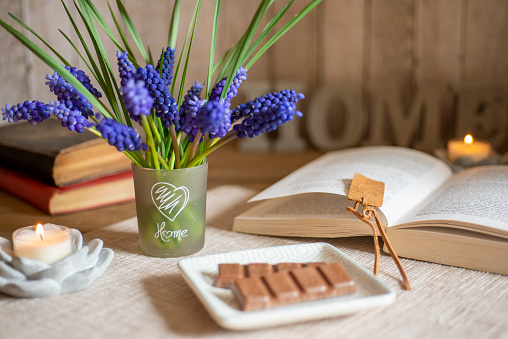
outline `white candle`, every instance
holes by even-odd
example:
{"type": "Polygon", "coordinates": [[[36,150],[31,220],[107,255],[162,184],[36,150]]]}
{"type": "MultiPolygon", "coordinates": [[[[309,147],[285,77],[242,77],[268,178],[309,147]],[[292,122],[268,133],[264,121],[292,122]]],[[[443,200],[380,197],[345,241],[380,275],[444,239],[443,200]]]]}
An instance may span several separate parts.
{"type": "Polygon", "coordinates": [[[42,261],[48,264],[52,264],[66,257],[72,253],[72,233],[70,229],[64,226],[49,224],[42,225],[38,224],[37,226],[29,226],[16,230],[13,234],[13,241],[14,255],[18,257],[24,257],[42,261]]]}
{"type": "Polygon", "coordinates": [[[459,158],[469,158],[475,162],[481,161],[489,157],[491,152],[491,144],[487,141],[478,140],[474,140],[472,136],[468,134],[464,139],[456,138],[458,139],[452,139],[449,141],[447,146],[448,150],[448,157],[451,162],[459,158]]]}

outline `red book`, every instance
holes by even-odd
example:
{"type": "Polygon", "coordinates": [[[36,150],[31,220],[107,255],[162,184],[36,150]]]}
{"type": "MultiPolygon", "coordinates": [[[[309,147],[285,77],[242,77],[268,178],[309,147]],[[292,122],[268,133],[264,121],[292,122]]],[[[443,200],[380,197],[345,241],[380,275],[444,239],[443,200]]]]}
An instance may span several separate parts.
{"type": "Polygon", "coordinates": [[[124,172],[64,187],[51,186],[38,181],[20,173],[0,167],[0,188],[16,196],[46,212],[52,215],[81,211],[134,200],[134,187],[132,177],[132,171],[124,172]]]}

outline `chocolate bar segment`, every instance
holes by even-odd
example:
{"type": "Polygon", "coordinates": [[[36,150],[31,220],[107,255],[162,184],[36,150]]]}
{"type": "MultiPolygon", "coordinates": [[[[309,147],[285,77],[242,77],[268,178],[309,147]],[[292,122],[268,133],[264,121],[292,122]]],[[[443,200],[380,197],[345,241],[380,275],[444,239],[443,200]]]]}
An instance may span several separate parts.
{"type": "Polygon", "coordinates": [[[318,271],[317,267],[309,266],[311,267],[307,267],[298,269],[291,271],[291,275],[292,274],[296,282],[303,292],[302,293],[319,295],[323,294],[327,291],[328,287],[327,282],[318,271]]]}
{"type": "Polygon", "coordinates": [[[355,293],[356,289],[354,282],[352,281],[339,263],[330,264],[322,263],[319,265],[312,265],[268,274],[258,277],[236,279],[231,287],[231,289],[236,298],[239,305],[242,310],[247,311],[292,304],[293,303],[335,296],[355,293]]]}
{"type": "Polygon", "coordinates": [[[280,272],[264,276],[264,281],[268,287],[272,295],[277,299],[291,300],[299,298],[300,294],[300,289],[292,278],[289,272],[280,272]]]}
{"type": "Polygon", "coordinates": [[[343,292],[343,294],[348,294],[353,293],[357,290],[355,284],[350,278],[343,268],[339,263],[333,263],[328,265],[322,266],[318,268],[331,287],[343,292]]]}
{"type": "Polygon", "coordinates": [[[251,263],[246,266],[246,276],[251,277],[255,277],[265,275],[274,272],[273,265],[266,263],[251,263]]]}
{"type": "Polygon", "coordinates": [[[300,263],[279,263],[277,264],[276,265],[276,271],[279,272],[287,271],[298,268],[303,267],[304,264],[300,263]]]}
{"type": "Polygon", "coordinates": [[[245,276],[245,270],[243,265],[236,263],[225,263],[219,265],[219,275],[220,279],[216,279],[215,286],[225,288],[229,288],[235,279],[242,278],[245,276]]]}
{"type": "Polygon", "coordinates": [[[268,307],[271,299],[271,295],[266,286],[263,282],[261,278],[257,277],[249,277],[245,278],[241,278],[235,281],[236,290],[238,291],[236,295],[237,295],[238,301],[244,306],[246,310],[260,309],[268,307]]]}

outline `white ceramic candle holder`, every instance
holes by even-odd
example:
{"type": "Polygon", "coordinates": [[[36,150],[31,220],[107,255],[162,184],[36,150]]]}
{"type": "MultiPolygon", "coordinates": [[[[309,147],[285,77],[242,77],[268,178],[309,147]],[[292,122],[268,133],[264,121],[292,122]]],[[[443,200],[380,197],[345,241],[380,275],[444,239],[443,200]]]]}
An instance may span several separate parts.
{"type": "Polygon", "coordinates": [[[77,229],[72,229],[72,254],[53,264],[47,264],[41,261],[23,257],[14,257],[12,243],[7,239],[0,237],[0,292],[11,296],[29,298],[46,297],[83,290],[89,287],[95,279],[102,275],[113,259],[114,253],[111,249],[103,248],[103,240],[95,239],[83,246],[81,233],[77,229]]]}
{"type": "Polygon", "coordinates": [[[504,165],[508,164],[508,154],[504,156],[501,156],[495,152],[491,152],[491,155],[487,158],[480,161],[476,162],[471,159],[467,157],[458,158],[451,162],[448,157],[447,149],[434,149],[434,155],[440,159],[448,165],[454,172],[458,172],[470,167],[490,165],[504,165]]]}

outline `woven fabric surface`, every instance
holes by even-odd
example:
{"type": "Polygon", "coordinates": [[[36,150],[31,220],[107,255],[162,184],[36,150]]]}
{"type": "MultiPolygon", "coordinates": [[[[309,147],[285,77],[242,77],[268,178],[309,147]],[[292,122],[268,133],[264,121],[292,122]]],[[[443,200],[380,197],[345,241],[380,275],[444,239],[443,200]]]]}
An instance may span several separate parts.
{"type": "MultiPolygon", "coordinates": [[[[361,338],[373,336],[380,338],[508,338],[508,277],[500,275],[406,259],[401,259],[414,290],[406,291],[401,288],[399,273],[390,256],[385,254],[381,257],[379,278],[394,289],[397,295],[395,302],[387,307],[365,311],[352,315],[242,332],[224,330],[216,324],[178,272],[177,263],[180,258],[157,258],[144,255],[139,248],[136,218],[84,234],[84,240],[103,239],[105,247],[115,250],[115,257],[106,272],[87,289],[79,292],[38,299],[19,299],[0,294],[0,338],[243,338],[361,338]]],[[[221,186],[208,192],[206,240],[205,247],[195,256],[263,247],[319,241],[327,241],[370,270],[374,261],[373,241],[368,237],[333,239],[286,238],[249,235],[231,231],[233,217],[248,208],[247,200],[257,192],[237,186],[221,186]]]]}

